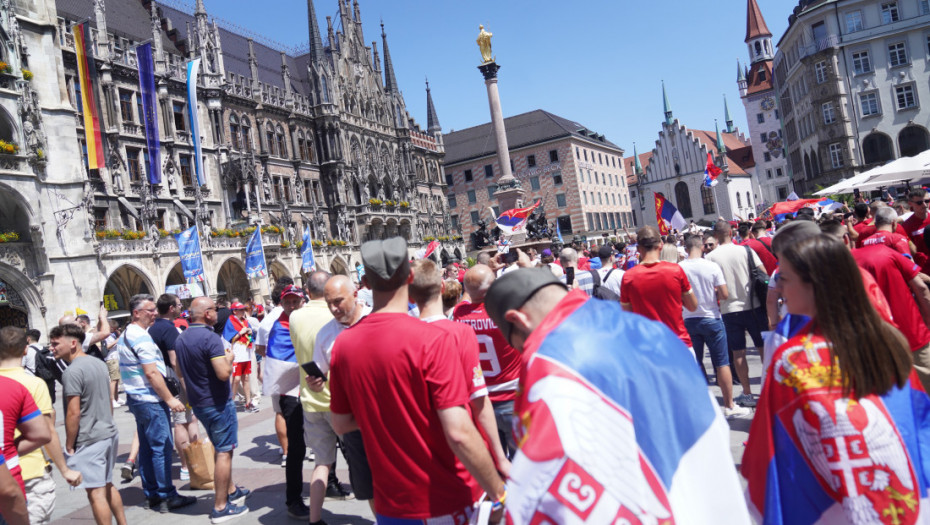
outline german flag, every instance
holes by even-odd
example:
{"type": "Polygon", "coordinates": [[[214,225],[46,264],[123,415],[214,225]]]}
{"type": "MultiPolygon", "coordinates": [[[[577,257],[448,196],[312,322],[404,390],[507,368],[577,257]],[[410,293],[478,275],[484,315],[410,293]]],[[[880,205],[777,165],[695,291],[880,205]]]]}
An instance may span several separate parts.
{"type": "Polygon", "coordinates": [[[81,95],[81,99],[88,158],[88,169],[100,169],[105,167],[104,145],[101,134],[101,124],[99,111],[100,105],[98,100],[96,87],[98,80],[96,68],[86,22],[82,24],[74,25],[72,29],[74,38],[81,95]]]}

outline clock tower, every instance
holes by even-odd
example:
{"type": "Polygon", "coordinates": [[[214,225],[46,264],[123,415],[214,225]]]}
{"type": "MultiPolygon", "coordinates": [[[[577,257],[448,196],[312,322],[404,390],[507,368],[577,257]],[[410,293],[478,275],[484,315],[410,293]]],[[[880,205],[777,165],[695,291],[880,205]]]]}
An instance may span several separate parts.
{"type": "Polygon", "coordinates": [[[783,201],[792,191],[783,139],[781,122],[772,79],[774,53],[772,45],[772,35],[767,27],[756,0],[747,0],[747,24],[745,41],[749,52],[748,66],[737,64],[738,74],[737,80],[740,96],[745,107],[755,164],[757,199],[760,207],[760,212],[775,202],[783,201]]]}

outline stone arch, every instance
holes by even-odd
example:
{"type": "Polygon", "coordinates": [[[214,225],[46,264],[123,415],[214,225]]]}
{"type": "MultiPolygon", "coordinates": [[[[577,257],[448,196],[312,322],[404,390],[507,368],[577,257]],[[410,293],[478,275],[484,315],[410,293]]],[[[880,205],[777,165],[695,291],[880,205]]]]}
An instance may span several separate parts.
{"type": "Polygon", "coordinates": [[[21,147],[24,146],[20,136],[19,126],[17,124],[17,120],[2,106],[0,106],[0,139],[7,141],[14,142],[20,145],[21,147]]]}
{"type": "Polygon", "coordinates": [[[410,241],[412,232],[411,227],[411,222],[407,219],[401,219],[399,226],[400,237],[401,235],[405,240],[410,241]]]}
{"type": "Polygon", "coordinates": [[[809,154],[805,152],[803,161],[804,163],[804,167],[805,177],[807,180],[812,179],[813,175],[810,158],[809,154]]]}
{"type": "Polygon", "coordinates": [[[233,297],[237,297],[244,300],[251,297],[251,286],[248,278],[246,274],[244,265],[240,259],[236,257],[229,257],[220,266],[215,280],[216,292],[216,296],[228,299],[233,297]]]}
{"type": "Polygon", "coordinates": [[[390,218],[386,220],[385,233],[385,238],[389,238],[401,235],[400,234],[398,221],[394,218],[390,218]]]}
{"type": "Polygon", "coordinates": [[[462,252],[460,248],[456,247],[453,252],[455,258],[459,260],[459,261],[463,261],[463,256],[462,252]]]}
{"type": "Polygon", "coordinates": [[[821,171],[822,171],[820,163],[816,151],[811,151],[810,155],[811,161],[811,165],[812,173],[816,176],[820,175],[821,171]]]}
{"type": "Polygon", "coordinates": [[[282,262],[278,260],[274,260],[268,264],[270,276],[270,281],[273,283],[277,282],[281,277],[293,277],[288,269],[282,262]]]}
{"type": "Polygon", "coordinates": [[[288,152],[286,136],[284,129],[281,124],[278,124],[275,129],[276,147],[278,151],[280,157],[284,158],[288,158],[288,152]]]}
{"type": "Polygon", "coordinates": [[[180,261],[179,261],[173,265],[171,269],[166,276],[165,285],[168,286],[186,284],[186,279],[184,278],[183,269],[180,261]]]}
{"type": "Polygon", "coordinates": [[[903,128],[898,135],[898,142],[900,154],[903,157],[915,156],[924,151],[930,148],[930,134],[925,127],[916,124],[912,124],[903,128]]]}
{"type": "Polygon", "coordinates": [[[688,218],[693,217],[690,196],[690,192],[686,182],[680,181],[675,186],[675,196],[678,210],[679,210],[684,218],[688,218]]]}
{"type": "Polygon", "coordinates": [[[863,156],[865,164],[879,163],[883,163],[894,159],[894,147],[892,139],[886,134],[879,132],[872,132],[863,139],[863,156]]]}
{"type": "Polygon", "coordinates": [[[120,314],[129,314],[128,305],[132,296],[142,293],[147,293],[157,297],[163,290],[156,288],[153,281],[144,269],[133,263],[123,263],[108,275],[104,289],[104,300],[106,304],[112,305],[111,313],[114,310],[120,314]]]}
{"type": "Polygon", "coordinates": [[[33,282],[18,269],[0,261],[0,301],[0,327],[11,325],[23,328],[31,327],[38,328],[46,328],[44,321],[44,303],[41,293],[33,282]]]}
{"type": "Polygon", "coordinates": [[[330,273],[334,275],[341,275],[350,276],[347,263],[342,257],[337,255],[338,256],[334,257],[330,264],[330,273]]]}
{"type": "Polygon", "coordinates": [[[449,251],[445,248],[443,248],[440,253],[440,263],[443,268],[447,265],[452,261],[452,257],[449,251]]]}
{"type": "Polygon", "coordinates": [[[384,192],[386,199],[391,200],[396,200],[395,198],[393,185],[391,182],[390,177],[386,176],[382,180],[382,184],[384,187],[384,192]]]}

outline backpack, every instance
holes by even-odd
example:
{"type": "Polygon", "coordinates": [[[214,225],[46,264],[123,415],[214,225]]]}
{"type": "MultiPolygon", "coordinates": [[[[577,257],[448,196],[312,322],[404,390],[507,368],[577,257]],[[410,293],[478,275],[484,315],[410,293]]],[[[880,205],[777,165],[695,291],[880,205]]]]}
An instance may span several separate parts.
{"type": "Polygon", "coordinates": [[[768,286],[769,278],[764,271],[755,266],[752,259],[753,251],[749,246],[744,246],[747,252],[749,270],[750,274],[750,284],[749,293],[750,305],[753,309],[761,307],[764,311],[766,307],[766,302],[768,291],[768,286]]]}
{"type": "Polygon", "coordinates": [[[592,270],[591,272],[594,280],[593,293],[593,297],[604,300],[619,302],[620,300],[620,296],[602,284],[609,279],[611,273],[616,269],[612,267],[607,273],[602,282],[598,270],[592,270]]]}
{"type": "Polygon", "coordinates": [[[56,380],[60,380],[61,372],[55,362],[56,360],[49,349],[46,346],[36,350],[35,363],[35,376],[47,382],[56,380]]]}

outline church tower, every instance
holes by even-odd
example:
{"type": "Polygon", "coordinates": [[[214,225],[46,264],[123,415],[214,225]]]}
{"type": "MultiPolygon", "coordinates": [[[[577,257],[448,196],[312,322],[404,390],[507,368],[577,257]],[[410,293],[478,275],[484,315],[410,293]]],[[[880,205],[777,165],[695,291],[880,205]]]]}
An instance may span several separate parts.
{"type": "Polygon", "coordinates": [[[763,17],[756,0],[747,0],[747,17],[745,41],[749,53],[747,65],[743,66],[737,63],[737,83],[740,96],[745,108],[755,164],[756,182],[753,186],[760,212],[774,202],[783,201],[792,190],[785,155],[781,123],[772,79],[774,58],[772,35],[763,17]]]}

